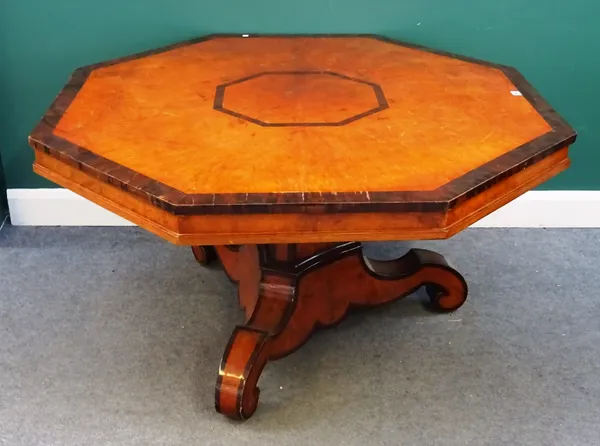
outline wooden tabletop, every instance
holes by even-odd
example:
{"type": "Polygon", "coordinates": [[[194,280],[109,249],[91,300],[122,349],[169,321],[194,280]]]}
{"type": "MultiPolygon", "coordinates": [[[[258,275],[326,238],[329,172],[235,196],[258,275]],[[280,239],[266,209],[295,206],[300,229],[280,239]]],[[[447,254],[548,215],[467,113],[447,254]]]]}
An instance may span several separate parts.
{"type": "MultiPolygon", "coordinates": [[[[447,212],[567,147],[575,138],[575,133],[515,69],[372,36],[211,36],[77,70],[29,139],[37,154],[50,158],[173,215],[290,214],[447,212]]],[[[38,157],[37,165],[52,171],[53,167],[38,157]]],[[[551,166],[547,170],[566,160],[566,152],[551,166]]]]}

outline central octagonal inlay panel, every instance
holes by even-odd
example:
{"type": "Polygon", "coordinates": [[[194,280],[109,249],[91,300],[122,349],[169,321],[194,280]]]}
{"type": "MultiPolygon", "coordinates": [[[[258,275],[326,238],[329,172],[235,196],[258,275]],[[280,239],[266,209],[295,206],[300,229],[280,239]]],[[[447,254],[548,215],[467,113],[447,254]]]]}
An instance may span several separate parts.
{"type": "Polygon", "coordinates": [[[263,72],[217,86],[213,109],[262,126],[268,127],[299,126],[342,126],[388,108],[388,104],[382,89],[378,84],[328,71],[283,71],[279,72],[263,72]]]}

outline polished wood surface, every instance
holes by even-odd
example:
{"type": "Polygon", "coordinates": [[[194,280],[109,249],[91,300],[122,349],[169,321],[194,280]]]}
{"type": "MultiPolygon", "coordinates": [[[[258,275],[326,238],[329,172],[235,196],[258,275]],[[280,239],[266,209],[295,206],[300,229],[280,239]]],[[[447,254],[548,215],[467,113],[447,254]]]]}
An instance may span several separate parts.
{"type": "Polygon", "coordinates": [[[368,38],[238,38],[210,40],[93,71],[52,133],[112,161],[189,194],[291,192],[417,191],[434,189],[552,130],[546,121],[524,97],[510,94],[518,88],[499,70],[368,38]],[[381,112],[340,127],[300,126],[265,128],[213,110],[217,86],[258,73],[275,72],[226,87],[224,108],[265,121],[279,123],[334,122],[379,106],[371,86],[335,76],[318,74],[323,70],[379,84],[391,106],[381,112]]]}
{"type": "Polygon", "coordinates": [[[248,213],[429,212],[443,212],[562,149],[575,140],[575,133],[516,70],[372,36],[299,36],[259,37],[212,36],[139,56],[105,63],[78,70],[30,138],[37,153],[44,152],[81,171],[177,215],[248,213]]]}
{"type": "Polygon", "coordinates": [[[259,397],[257,383],[266,362],[288,355],[308,340],[315,328],[334,326],[351,308],[381,305],[425,287],[433,310],[452,311],[463,305],[467,295],[466,281],[438,254],[416,248],[397,260],[382,262],[364,258],[361,244],[350,240],[402,240],[447,238],[569,167],[568,146],[576,140],[575,132],[515,69],[374,36],[209,36],[77,70],[30,136],[37,173],[176,244],[191,245],[196,261],[205,266],[219,259],[229,277],[236,283],[245,321],[235,328],[223,355],[216,386],[216,409],[231,418],[244,419],[255,413],[259,397]]]}
{"type": "Polygon", "coordinates": [[[389,107],[383,91],[379,85],[343,75],[332,71],[311,70],[297,71],[266,71],[218,87],[217,96],[221,95],[221,100],[215,105],[216,109],[230,115],[264,127],[294,127],[297,131],[289,130],[288,140],[294,141],[294,147],[300,148],[300,143],[314,130],[298,132],[299,127],[340,127],[375,113],[385,110],[389,107]]]}
{"type": "Polygon", "coordinates": [[[327,214],[302,213],[218,215],[200,215],[178,216],[164,210],[115,186],[105,183],[42,152],[38,153],[34,170],[43,176],[77,193],[175,244],[190,245],[265,243],[305,243],[356,240],[415,240],[448,238],[522,194],[561,172],[570,165],[566,147],[537,163],[501,181],[482,193],[470,198],[466,196],[462,203],[449,211],[441,212],[407,212],[399,213],[387,212],[327,214]]]}
{"type": "Polygon", "coordinates": [[[247,419],[257,409],[259,394],[257,382],[266,363],[290,354],[306,342],[317,327],[331,327],[342,320],[350,308],[380,305],[400,298],[425,285],[434,310],[446,312],[455,310],[463,304],[467,296],[467,286],[462,276],[447,264],[442,256],[430,251],[414,249],[401,258],[390,261],[377,261],[364,258],[361,243],[344,243],[329,245],[246,245],[234,247],[220,246],[216,247],[227,274],[238,286],[240,304],[245,311],[245,322],[234,330],[221,361],[216,387],[216,409],[227,416],[238,419],[247,419]]]}

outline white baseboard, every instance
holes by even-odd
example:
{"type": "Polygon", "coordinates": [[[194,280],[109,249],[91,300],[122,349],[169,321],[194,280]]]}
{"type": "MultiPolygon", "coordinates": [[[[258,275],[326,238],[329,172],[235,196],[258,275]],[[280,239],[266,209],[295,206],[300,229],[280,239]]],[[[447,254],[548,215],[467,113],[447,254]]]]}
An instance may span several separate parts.
{"type": "MultiPolygon", "coordinates": [[[[600,228],[600,191],[530,191],[512,202],[476,223],[473,227],[583,227],[600,228]]],[[[18,226],[130,226],[134,224],[65,189],[9,189],[7,193],[11,223],[18,226]]]]}
{"type": "Polygon", "coordinates": [[[86,199],[66,189],[53,188],[55,189],[7,189],[7,195],[11,224],[17,226],[132,226],[133,224],[86,199]]]}
{"type": "Polygon", "coordinates": [[[540,228],[544,227],[565,228],[600,228],[600,191],[530,191],[476,223],[473,227],[519,227],[540,228]]]}

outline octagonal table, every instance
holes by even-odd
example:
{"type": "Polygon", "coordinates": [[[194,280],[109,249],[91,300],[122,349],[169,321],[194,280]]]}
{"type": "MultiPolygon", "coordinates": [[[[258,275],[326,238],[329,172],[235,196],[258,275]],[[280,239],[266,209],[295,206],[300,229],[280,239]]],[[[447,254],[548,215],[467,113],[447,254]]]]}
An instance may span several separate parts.
{"type": "Polygon", "coordinates": [[[216,410],[236,419],[252,416],[258,404],[257,381],[267,361],[285,356],[303,345],[315,328],[335,325],[351,307],[376,305],[400,298],[425,285],[433,309],[455,311],[467,298],[467,283],[438,253],[415,248],[399,259],[385,262],[365,258],[360,241],[447,238],[568,167],[568,146],[575,141],[575,133],[515,69],[374,36],[218,36],[206,37],[76,70],[29,138],[35,153],[34,171],[174,243],[192,246],[195,256],[203,265],[219,257],[227,275],[237,284],[245,321],[234,329],[220,365],[216,388],[216,410]]]}

